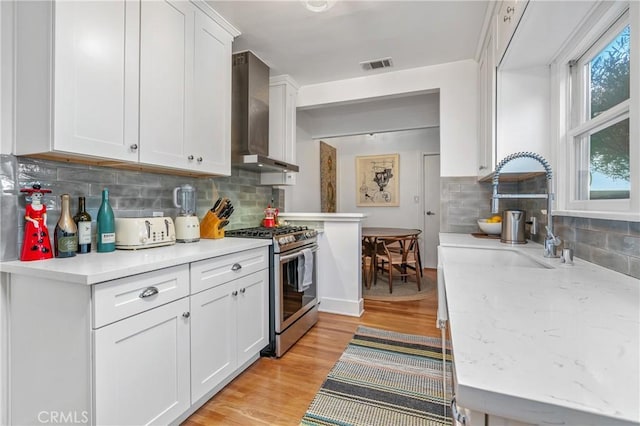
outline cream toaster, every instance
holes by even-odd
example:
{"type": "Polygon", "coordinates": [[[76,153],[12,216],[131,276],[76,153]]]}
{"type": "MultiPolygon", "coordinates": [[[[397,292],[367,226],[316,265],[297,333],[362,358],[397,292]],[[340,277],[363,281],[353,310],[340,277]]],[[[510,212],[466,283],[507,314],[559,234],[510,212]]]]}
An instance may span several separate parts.
{"type": "Polygon", "coordinates": [[[138,218],[115,218],[115,228],[116,240],[115,244],[117,249],[132,249],[130,250],[163,246],[175,244],[176,240],[174,221],[169,217],[142,217],[138,218]]]}

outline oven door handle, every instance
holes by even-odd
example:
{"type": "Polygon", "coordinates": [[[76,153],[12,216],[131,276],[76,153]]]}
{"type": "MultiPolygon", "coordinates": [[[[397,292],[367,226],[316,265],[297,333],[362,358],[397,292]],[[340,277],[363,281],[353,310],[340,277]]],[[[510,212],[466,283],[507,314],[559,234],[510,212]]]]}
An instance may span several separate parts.
{"type": "MultiPolygon", "coordinates": [[[[281,256],[280,259],[280,263],[285,262],[292,259],[297,258],[302,252],[303,251],[298,251],[297,253],[289,255],[281,256]]],[[[320,247],[315,247],[310,251],[313,253],[317,252],[319,248],[320,247]]]]}

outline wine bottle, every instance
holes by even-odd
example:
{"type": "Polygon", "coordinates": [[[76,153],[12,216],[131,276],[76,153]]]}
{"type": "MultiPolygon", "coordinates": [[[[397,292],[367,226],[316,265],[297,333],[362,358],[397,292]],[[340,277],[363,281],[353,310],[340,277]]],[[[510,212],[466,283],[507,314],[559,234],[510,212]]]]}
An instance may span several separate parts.
{"type": "Polygon", "coordinates": [[[75,256],[78,246],[78,240],[77,227],[70,214],[70,198],[69,194],[63,194],[61,197],[61,215],[56,225],[54,235],[55,257],[63,258],[75,256]]]}
{"type": "Polygon", "coordinates": [[[109,195],[108,188],[105,188],[102,192],[102,203],[98,211],[97,220],[97,252],[111,252],[115,250],[115,224],[113,211],[109,203],[109,195]]]}
{"type": "Polygon", "coordinates": [[[91,252],[92,235],[91,216],[87,213],[85,205],[85,197],[79,197],[79,205],[77,214],[73,218],[78,230],[78,248],[77,253],[87,253],[91,252]]]}

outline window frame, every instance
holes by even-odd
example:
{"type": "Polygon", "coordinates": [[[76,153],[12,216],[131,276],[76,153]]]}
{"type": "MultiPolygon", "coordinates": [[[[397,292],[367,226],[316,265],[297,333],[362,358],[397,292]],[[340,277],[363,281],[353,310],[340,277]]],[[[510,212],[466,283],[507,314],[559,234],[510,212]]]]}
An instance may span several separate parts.
{"type": "Polygon", "coordinates": [[[572,39],[567,42],[563,51],[551,65],[553,98],[556,105],[552,112],[557,111],[559,117],[552,135],[556,160],[557,192],[557,208],[553,214],[572,216],[619,220],[640,221],[640,147],[639,100],[637,95],[640,91],[639,78],[640,13],[640,6],[637,2],[623,2],[601,4],[574,34],[572,39]],[[596,200],[579,200],[576,195],[578,182],[577,163],[579,152],[577,140],[620,122],[627,118],[630,122],[630,194],[628,199],[596,200]],[[584,84],[589,73],[584,66],[615,38],[629,24],[631,33],[630,42],[630,98],[592,118],[588,118],[589,84],[584,84]]]}

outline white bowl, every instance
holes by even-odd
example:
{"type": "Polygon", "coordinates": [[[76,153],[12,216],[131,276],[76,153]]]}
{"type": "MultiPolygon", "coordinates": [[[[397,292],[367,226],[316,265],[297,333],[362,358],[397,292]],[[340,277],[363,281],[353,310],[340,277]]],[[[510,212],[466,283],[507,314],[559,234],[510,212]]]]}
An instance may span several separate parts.
{"type": "Polygon", "coordinates": [[[487,219],[478,219],[477,223],[480,228],[483,232],[487,234],[494,235],[501,234],[502,227],[502,223],[501,222],[495,223],[491,223],[487,222],[487,219]]]}

